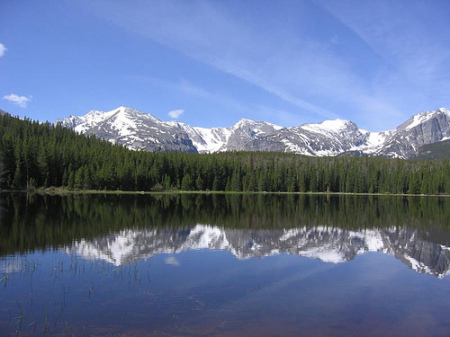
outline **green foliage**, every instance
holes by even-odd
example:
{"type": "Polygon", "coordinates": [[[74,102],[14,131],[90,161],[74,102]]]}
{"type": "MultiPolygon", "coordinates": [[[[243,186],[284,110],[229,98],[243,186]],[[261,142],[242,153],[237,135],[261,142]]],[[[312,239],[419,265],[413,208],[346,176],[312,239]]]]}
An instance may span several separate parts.
{"type": "Polygon", "coordinates": [[[287,153],[263,152],[232,152],[212,154],[156,153],[133,151],[90,136],[79,135],[69,129],[28,120],[22,120],[6,114],[0,116],[0,189],[30,189],[38,187],[63,186],[71,189],[126,190],[130,191],[173,190],[288,192],[323,192],[417,194],[448,194],[450,190],[450,161],[446,159],[433,161],[358,157],[334,157],[316,158],[287,153]]]}

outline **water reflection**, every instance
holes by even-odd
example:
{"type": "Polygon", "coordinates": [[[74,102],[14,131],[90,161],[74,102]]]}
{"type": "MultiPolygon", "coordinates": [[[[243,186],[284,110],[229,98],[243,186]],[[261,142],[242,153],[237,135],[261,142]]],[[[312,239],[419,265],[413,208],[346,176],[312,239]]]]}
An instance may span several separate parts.
{"type": "Polygon", "coordinates": [[[192,249],[228,250],[239,259],[266,256],[283,253],[315,258],[328,262],[338,263],[354,259],[356,255],[371,251],[375,251],[393,255],[414,270],[443,278],[449,273],[450,219],[450,200],[436,198],[342,197],[258,195],[209,195],[111,196],[78,196],[58,197],[18,194],[0,194],[0,255],[22,253],[37,249],[62,248],[90,259],[102,259],[116,266],[133,263],[159,254],[176,253],[192,249]]]}
{"type": "Polygon", "coordinates": [[[175,254],[191,250],[198,250],[205,249],[230,251],[237,259],[258,258],[284,253],[319,259],[324,262],[339,263],[353,260],[357,255],[369,252],[376,252],[392,255],[417,272],[428,274],[441,278],[450,274],[450,248],[443,245],[431,242],[422,236],[420,231],[406,227],[400,228],[368,229],[358,231],[329,227],[308,227],[279,230],[251,230],[229,229],[205,225],[198,225],[191,228],[177,229],[126,230],[100,238],[79,241],[67,248],[67,252],[76,254],[88,259],[102,259],[116,266],[124,265],[138,262],[160,254],[175,254]]]}
{"type": "Polygon", "coordinates": [[[450,234],[450,199],[428,198],[374,198],[358,197],[185,195],[163,196],[79,196],[59,197],[0,194],[0,302],[0,331],[6,335],[27,335],[240,336],[263,336],[276,335],[295,336],[326,335],[338,336],[423,335],[448,335],[449,287],[450,234]]]}
{"type": "Polygon", "coordinates": [[[82,239],[88,240],[127,230],[149,230],[161,228],[190,229],[201,223],[228,229],[255,230],[278,230],[317,227],[338,228],[350,230],[389,228],[401,228],[406,227],[416,229],[429,241],[446,246],[450,246],[450,198],[350,197],[337,196],[333,197],[269,195],[219,195],[103,196],[28,196],[24,194],[13,195],[0,193],[0,255],[63,247],[82,239]]]}

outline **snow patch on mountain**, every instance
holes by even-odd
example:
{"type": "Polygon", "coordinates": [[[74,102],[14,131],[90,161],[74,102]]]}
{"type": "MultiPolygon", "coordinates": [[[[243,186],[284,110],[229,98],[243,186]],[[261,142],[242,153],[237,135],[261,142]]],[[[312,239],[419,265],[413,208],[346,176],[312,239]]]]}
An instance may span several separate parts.
{"type": "Polygon", "coordinates": [[[345,131],[352,122],[347,120],[335,119],[337,120],[327,120],[317,124],[304,124],[299,127],[310,132],[326,134],[333,133],[341,133],[345,131]]]}
{"type": "Polygon", "coordinates": [[[426,122],[433,118],[437,114],[444,114],[450,117],[450,111],[444,108],[441,108],[435,111],[429,111],[417,114],[407,121],[406,130],[410,130],[417,126],[426,122]]]}
{"type": "Polygon", "coordinates": [[[175,122],[175,124],[189,136],[193,144],[199,153],[207,153],[220,152],[222,151],[230,136],[232,131],[227,128],[210,128],[192,127],[184,123],[179,123],[175,122]]]}
{"type": "Polygon", "coordinates": [[[232,126],[209,128],[194,127],[176,121],[164,122],[149,114],[122,106],[116,109],[105,112],[94,110],[81,117],[73,116],[54,122],[73,129],[77,132],[94,135],[116,144],[120,144],[134,150],[191,152],[210,153],[228,151],[269,151],[290,152],[311,156],[334,156],[347,153],[363,154],[371,156],[382,156],[396,158],[409,158],[415,155],[421,146],[450,138],[450,112],[444,108],[417,114],[394,130],[375,132],[359,129],[355,123],[343,119],[328,120],[315,124],[311,123],[287,128],[263,121],[255,121],[248,119],[242,119],[232,126]]]}
{"type": "Polygon", "coordinates": [[[192,127],[186,124],[178,123],[181,129],[187,133],[191,139],[194,145],[199,153],[210,153],[237,150],[246,150],[246,144],[259,137],[270,134],[284,128],[267,122],[259,122],[246,119],[241,119],[234,125],[230,127],[220,127],[210,128],[192,127]]]}

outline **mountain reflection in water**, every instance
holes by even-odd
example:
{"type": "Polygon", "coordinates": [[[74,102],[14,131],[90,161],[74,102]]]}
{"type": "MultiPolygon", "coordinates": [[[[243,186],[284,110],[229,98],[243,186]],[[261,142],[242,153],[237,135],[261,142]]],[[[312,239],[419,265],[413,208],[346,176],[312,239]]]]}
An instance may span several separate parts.
{"type": "Polygon", "coordinates": [[[190,195],[124,196],[35,196],[0,194],[0,255],[55,248],[61,248],[90,259],[102,259],[116,266],[125,265],[160,254],[176,253],[192,249],[228,250],[238,259],[267,256],[282,253],[314,258],[327,262],[337,263],[352,260],[359,254],[372,251],[393,255],[414,270],[443,278],[449,273],[450,245],[450,200],[445,198],[366,197],[285,195],[190,195]]]}
{"type": "Polygon", "coordinates": [[[346,336],[449,335],[450,295],[449,290],[450,232],[450,198],[317,196],[309,195],[135,195],[47,196],[0,193],[0,302],[0,330],[4,335],[187,336],[308,336],[315,335],[346,336]]]}
{"type": "Polygon", "coordinates": [[[190,250],[208,249],[213,250],[226,250],[232,253],[237,259],[258,258],[284,253],[319,259],[325,262],[340,263],[352,260],[358,255],[368,252],[377,252],[393,255],[415,271],[432,275],[441,278],[449,275],[450,255],[450,248],[428,241],[421,236],[419,231],[405,227],[401,228],[368,229],[356,231],[330,227],[297,228],[282,230],[250,230],[228,229],[205,225],[198,225],[192,228],[175,229],[126,230],[103,237],[90,240],[82,240],[67,248],[67,252],[76,254],[88,259],[102,259],[116,266],[124,265],[138,262],[160,254],[175,254],[190,250]]]}

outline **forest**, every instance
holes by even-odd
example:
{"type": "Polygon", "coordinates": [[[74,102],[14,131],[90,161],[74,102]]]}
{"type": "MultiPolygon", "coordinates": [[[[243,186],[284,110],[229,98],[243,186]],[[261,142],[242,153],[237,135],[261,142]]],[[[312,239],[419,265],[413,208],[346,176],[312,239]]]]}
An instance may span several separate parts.
{"type": "Polygon", "coordinates": [[[7,114],[0,114],[0,188],[4,190],[20,190],[52,187],[62,187],[72,190],[177,191],[295,192],[364,193],[413,194],[450,194],[450,163],[449,159],[433,160],[408,160],[370,157],[310,157],[289,153],[265,152],[228,152],[211,154],[157,153],[130,150],[90,136],[79,135],[72,130],[48,123],[20,119],[7,114]]]}

